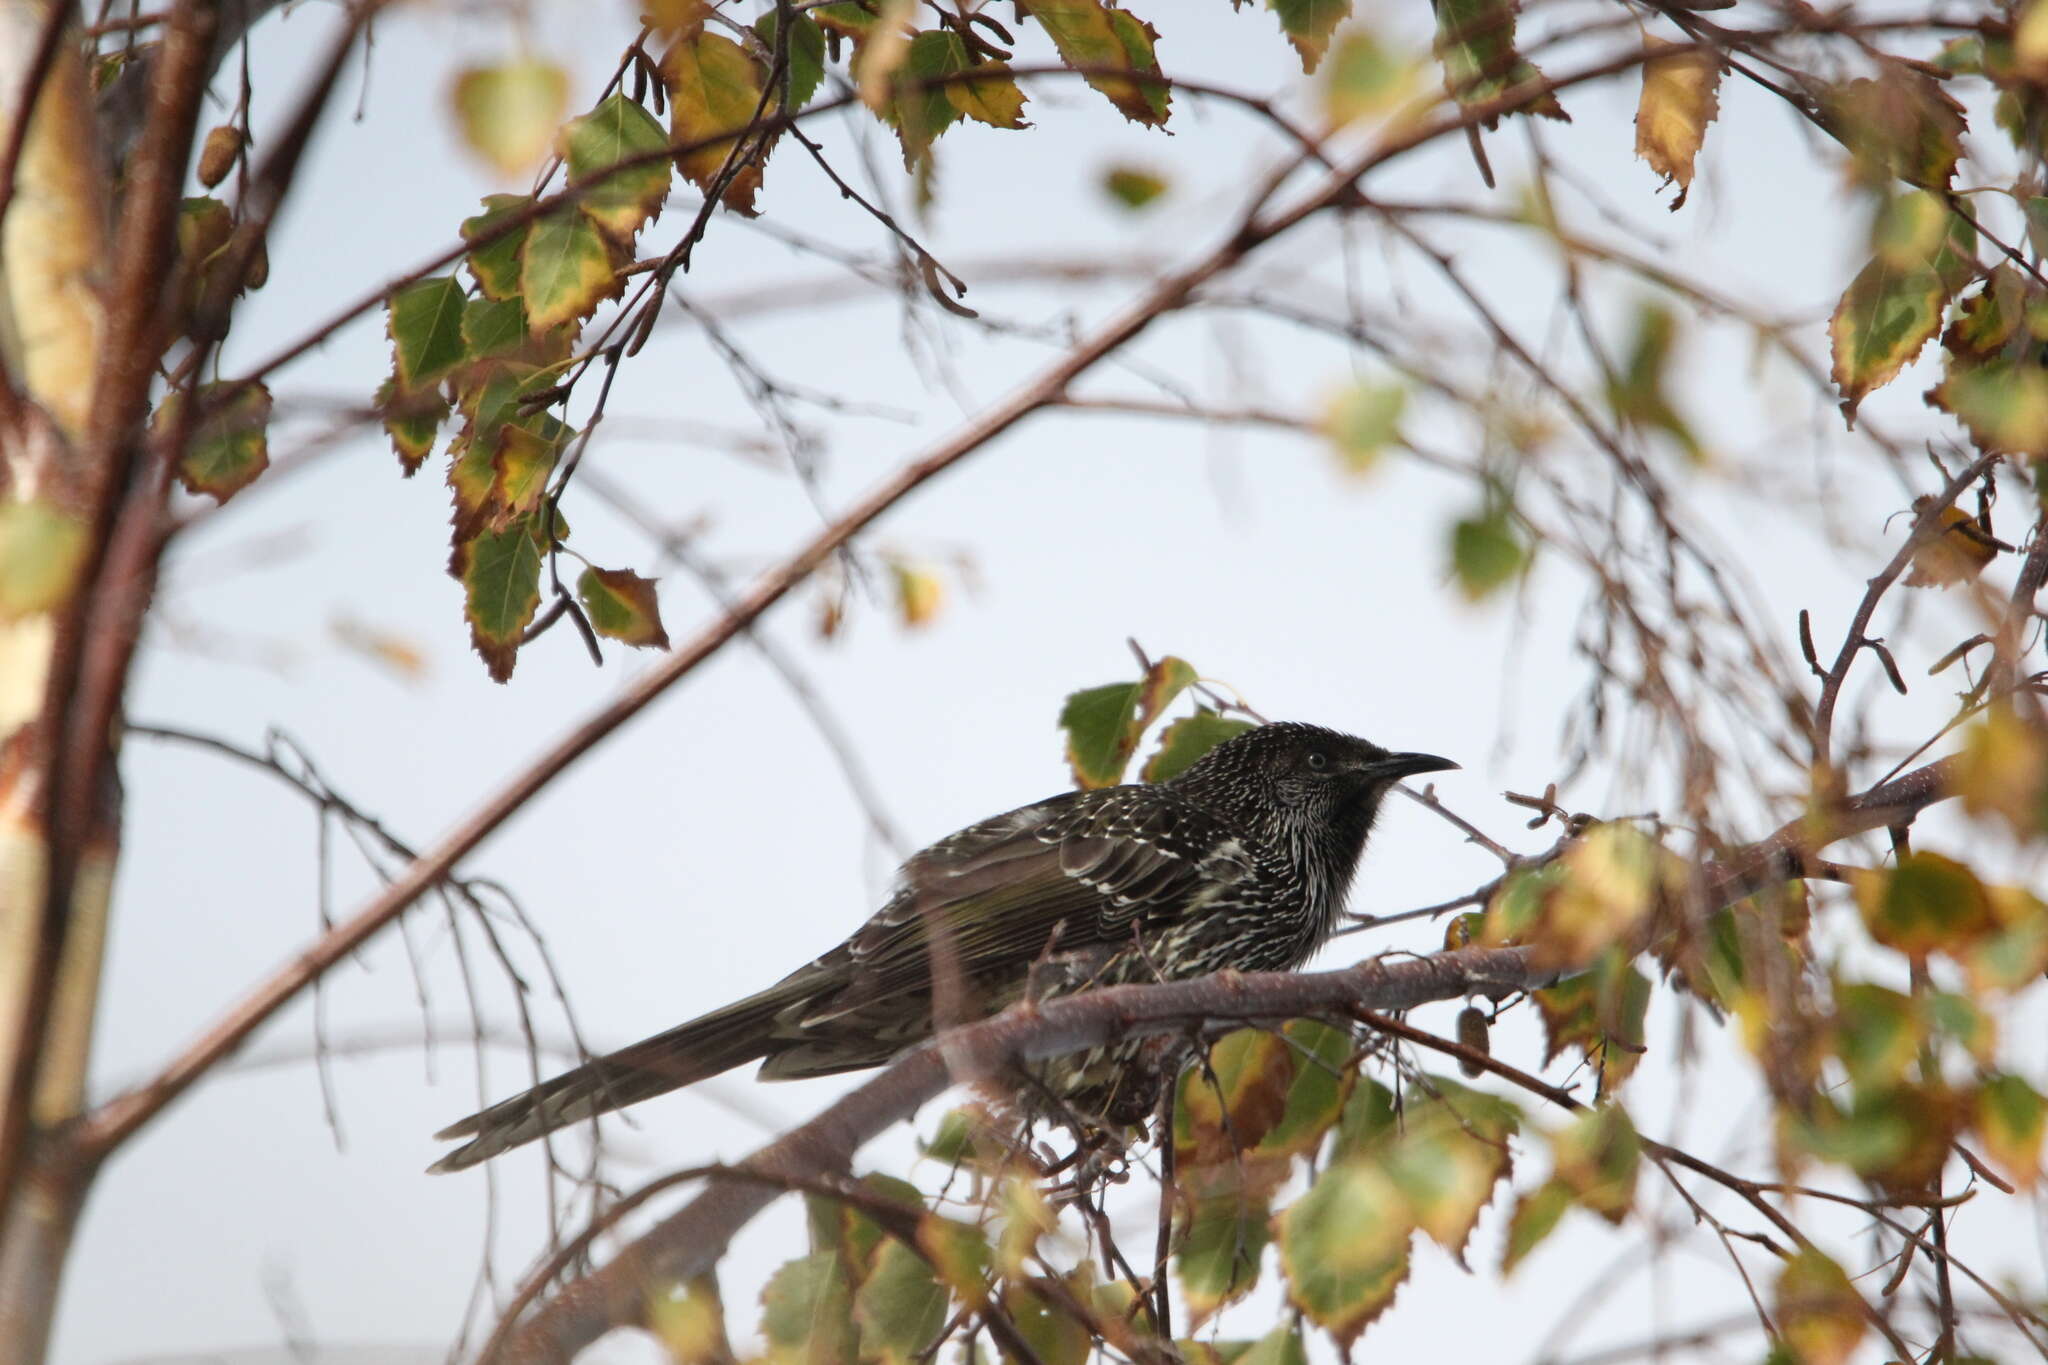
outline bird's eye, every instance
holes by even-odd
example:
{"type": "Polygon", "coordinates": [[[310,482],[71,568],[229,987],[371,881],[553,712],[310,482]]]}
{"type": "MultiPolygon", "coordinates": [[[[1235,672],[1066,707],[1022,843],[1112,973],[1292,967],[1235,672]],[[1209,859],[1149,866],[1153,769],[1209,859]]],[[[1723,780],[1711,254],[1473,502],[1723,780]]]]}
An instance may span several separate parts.
{"type": "Polygon", "coordinates": [[[1319,751],[1313,751],[1308,754],[1306,761],[1308,767],[1313,771],[1321,772],[1327,769],[1329,762],[1327,755],[1319,751]]]}

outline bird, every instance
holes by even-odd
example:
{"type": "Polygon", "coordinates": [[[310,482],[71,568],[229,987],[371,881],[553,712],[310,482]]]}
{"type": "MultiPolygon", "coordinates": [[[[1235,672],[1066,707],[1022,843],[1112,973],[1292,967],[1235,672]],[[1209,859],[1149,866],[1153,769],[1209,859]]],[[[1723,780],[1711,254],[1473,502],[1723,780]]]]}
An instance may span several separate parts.
{"type": "MultiPolygon", "coordinates": [[[[903,864],[887,902],[850,937],[766,989],[579,1067],[464,1118],[436,1134],[437,1140],[467,1140],[429,1168],[437,1173],[463,1170],[557,1130],[758,1060],[764,1081],[813,1077],[881,1066],[944,1026],[990,1016],[1010,1005],[1104,985],[1187,979],[1218,971],[1297,970],[1331,937],[1384,796],[1403,777],[1459,767],[1431,753],[1395,752],[1339,731],[1299,722],[1271,722],[1235,734],[1168,781],[1067,792],[973,824],[921,850],[903,864]]],[[[1137,1065],[1134,1044],[1041,1064],[1029,1083],[1066,1110],[1130,1124],[1152,1111],[1161,1078],[1137,1065]]]]}

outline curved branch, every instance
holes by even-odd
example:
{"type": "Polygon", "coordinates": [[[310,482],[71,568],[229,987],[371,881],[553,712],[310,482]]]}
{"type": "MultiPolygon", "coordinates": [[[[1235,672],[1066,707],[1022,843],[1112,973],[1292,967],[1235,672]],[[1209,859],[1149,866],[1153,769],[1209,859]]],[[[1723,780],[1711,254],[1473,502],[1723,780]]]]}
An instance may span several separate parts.
{"type": "MultiPolygon", "coordinates": [[[[1094,1046],[1112,1038],[1172,1032],[1195,1025],[1278,1020],[1326,1012],[1393,1011],[1436,1000],[1539,988],[1567,971],[1531,969],[1525,950],[1468,948],[1394,962],[1375,957],[1341,970],[1317,973],[1227,973],[1186,982],[1118,987],[1004,1012],[995,1018],[949,1032],[905,1054],[874,1078],[741,1164],[755,1176],[807,1177],[844,1168],[861,1145],[955,1083],[989,1077],[1008,1067],[1094,1046]]],[[[616,1326],[639,1323],[648,1284],[680,1283],[713,1269],[733,1235],[784,1191],[759,1179],[743,1182],[713,1181],[693,1201],[629,1245],[607,1265],[570,1284],[523,1324],[503,1323],[479,1358],[488,1365],[554,1365],[616,1326]]],[[[1807,816],[1703,869],[1699,894],[1709,908],[1725,907],[1774,880],[1801,875],[1814,852],[1838,839],[1906,822],[1948,794],[1951,761],[1945,759],[1849,799],[1823,816],[1807,816]]],[[[1693,1159],[1674,1151],[1665,1155],[1688,1165],[1693,1159]]]]}
{"type": "Polygon", "coordinates": [[[732,1237],[784,1191],[783,1184],[843,1170],[862,1145],[955,1084],[997,1076],[1009,1068],[1131,1036],[1160,1034],[1220,1022],[1274,1021],[1359,1007],[1393,1011],[1472,994],[1501,995],[1543,985],[1558,972],[1530,968],[1525,950],[1469,948],[1395,961],[1375,957],[1341,970],[1313,973],[1224,973],[1188,981],[1111,988],[1041,1004],[1017,1006],[983,1022],[955,1029],[914,1049],[812,1119],[739,1163],[753,1179],[712,1179],[696,1198],[633,1242],[605,1266],[571,1283],[522,1325],[503,1324],[479,1358],[494,1365],[555,1365],[615,1327],[640,1323],[650,1286],[684,1282],[715,1267],[732,1237]]]}

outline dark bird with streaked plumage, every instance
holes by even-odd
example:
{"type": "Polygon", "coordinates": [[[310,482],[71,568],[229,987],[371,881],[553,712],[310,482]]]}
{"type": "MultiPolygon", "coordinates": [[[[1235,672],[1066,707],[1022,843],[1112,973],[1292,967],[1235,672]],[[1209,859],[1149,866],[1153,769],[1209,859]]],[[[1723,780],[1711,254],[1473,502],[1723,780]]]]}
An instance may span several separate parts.
{"type": "MultiPolygon", "coordinates": [[[[947,1024],[984,1018],[1026,997],[1043,998],[1098,986],[1192,978],[1223,970],[1294,970],[1331,937],[1383,797],[1400,778],[1458,766],[1432,754],[1391,752],[1352,736],[1302,723],[1273,723],[1237,735],[1167,782],[1066,793],[972,825],[924,849],[905,863],[890,901],[846,941],[759,993],[577,1068],[449,1126],[438,1138],[470,1140],[437,1162],[435,1172],[465,1169],[545,1134],[761,1059],[762,1079],[793,1079],[879,1066],[947,1024]]],[[[1149,1114],[1163,1077],[1133,1061],[1128,1044],[1042,1063],[1020,1081],[1020,1095],[1051,1099],[1065,1113],[1128,1125],[1149,1114]]]]}

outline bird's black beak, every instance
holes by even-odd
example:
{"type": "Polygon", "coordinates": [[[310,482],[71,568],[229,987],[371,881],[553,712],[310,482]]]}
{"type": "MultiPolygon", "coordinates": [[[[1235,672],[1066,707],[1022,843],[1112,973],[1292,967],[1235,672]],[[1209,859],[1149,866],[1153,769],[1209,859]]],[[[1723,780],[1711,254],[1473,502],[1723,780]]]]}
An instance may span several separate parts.
{"type": "Polygon", "coordinates": [[[1370,768],[1374,776],[1391,781],[1417,774],[1457,769],[1461,766],[1452,760],[1425,753],[1390,753],[1373,763],[1370,768]]]}

